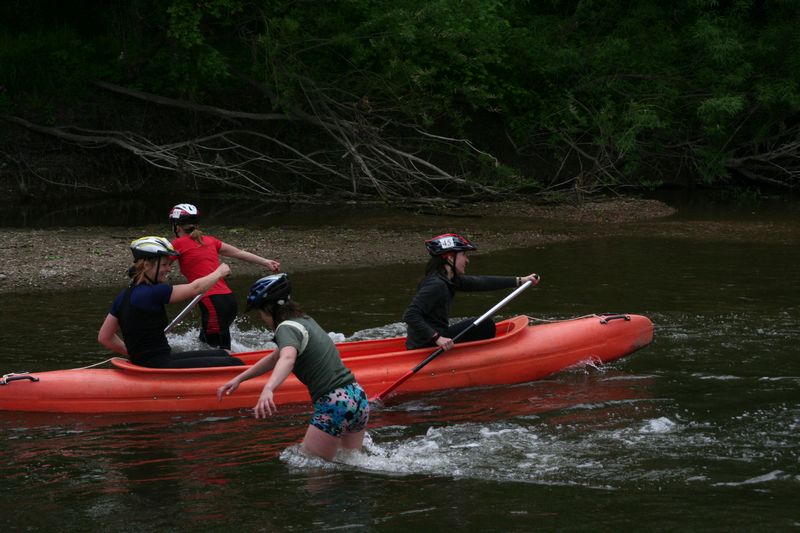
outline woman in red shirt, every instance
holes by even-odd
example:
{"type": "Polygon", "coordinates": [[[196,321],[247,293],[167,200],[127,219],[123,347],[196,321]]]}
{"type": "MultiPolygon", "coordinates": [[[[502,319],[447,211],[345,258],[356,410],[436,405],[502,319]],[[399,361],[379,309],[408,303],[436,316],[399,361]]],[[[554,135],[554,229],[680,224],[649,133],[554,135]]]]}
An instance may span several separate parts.
{"type": "MultiPolygon", "coordinates": [[[[237,248],[212,236],[203,234],[199,227],[198,210],[193,204],[176,204],[171,210],[169,216],[176,238],[171,244],[180,255],[178,259],[181,273],[191,282],[212,272],[220,265],[220,255],[261,265],[273,272],[280,271],[280,263],[237,248]]],[[[200,340],[213,347],[231,350],[230,327],[237,314],[237,307],[234,295],[224,280],[220,280],[208,290],[200,301],[201,319],[200,340]]]]}

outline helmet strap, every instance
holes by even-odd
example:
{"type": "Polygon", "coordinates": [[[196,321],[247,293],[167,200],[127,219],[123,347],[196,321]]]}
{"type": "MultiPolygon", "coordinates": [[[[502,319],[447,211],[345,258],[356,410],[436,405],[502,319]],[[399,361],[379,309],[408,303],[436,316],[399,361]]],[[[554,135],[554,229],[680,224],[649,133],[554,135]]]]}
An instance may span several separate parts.
{"type": "Polygon", "coordinates": [[[151,285],[155,285],[158,283],[158,279],[160,270],[160,265],[162,256],[158,255],[157,257],[155,271],[155,280],[150,277],[145,271],[144,277],[151,285]]]}

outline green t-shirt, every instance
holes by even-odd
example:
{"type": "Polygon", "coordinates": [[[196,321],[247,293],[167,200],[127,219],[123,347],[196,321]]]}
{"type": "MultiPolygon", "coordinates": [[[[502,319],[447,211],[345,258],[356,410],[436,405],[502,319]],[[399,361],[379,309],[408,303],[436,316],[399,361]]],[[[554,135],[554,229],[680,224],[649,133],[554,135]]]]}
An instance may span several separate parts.
{"type": "Polygon", "coordinates": [[[311,318],[307,316],[294,318],[290,321],[298,323],[308,331],[308,340],[305,347],[301,352],[304,336],[301,331],[289,324],[282,323],[277,327],[274,338],[279,350],[287,346],[293,346],[299,351],[292,373],[308,388],[312,402],[334,389],[345,386],[355,381],[354,375],[342,362],[337,348],[327,333],[311,318]]]}

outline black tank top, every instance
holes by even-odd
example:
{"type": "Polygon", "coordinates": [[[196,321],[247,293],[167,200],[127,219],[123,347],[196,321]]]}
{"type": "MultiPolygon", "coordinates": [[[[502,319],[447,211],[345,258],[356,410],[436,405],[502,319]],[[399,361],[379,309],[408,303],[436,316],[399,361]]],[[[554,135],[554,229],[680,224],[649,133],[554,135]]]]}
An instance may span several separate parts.
{"type": "Polygon", "coordinates": [[[141,364],[151,359],[168,356],[171,352],[164,330],[168,324],[167,310],[163,307],[158,311],[148,311],[131,305],[131,295],[136,286],[131,286],[125,292],[118,313],[118,318],[126,347],[131,361],[136,364],[141,364]]]}

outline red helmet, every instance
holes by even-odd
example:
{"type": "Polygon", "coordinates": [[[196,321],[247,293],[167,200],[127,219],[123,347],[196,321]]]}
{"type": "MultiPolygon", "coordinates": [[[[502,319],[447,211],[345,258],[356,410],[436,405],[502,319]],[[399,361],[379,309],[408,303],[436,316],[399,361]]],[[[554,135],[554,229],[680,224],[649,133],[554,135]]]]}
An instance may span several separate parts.
{"type": "Polygon", "coordinates": [[[472,244],[469,240],[455,233],[450,233],[437,236],[425,241],[425,245],[431,256],[436,256],[451,252],[461,252],[478,250],[476,246],[472,244]]]}
{"type": "Polygon", "coordinates": [[[175,205],[170,211],[169,216],[170,221],[174,224],[182,225],[187,224],[196,224],[199,220],[199,214],[198,210],[194,205],[185,203],[175,205]]]}

